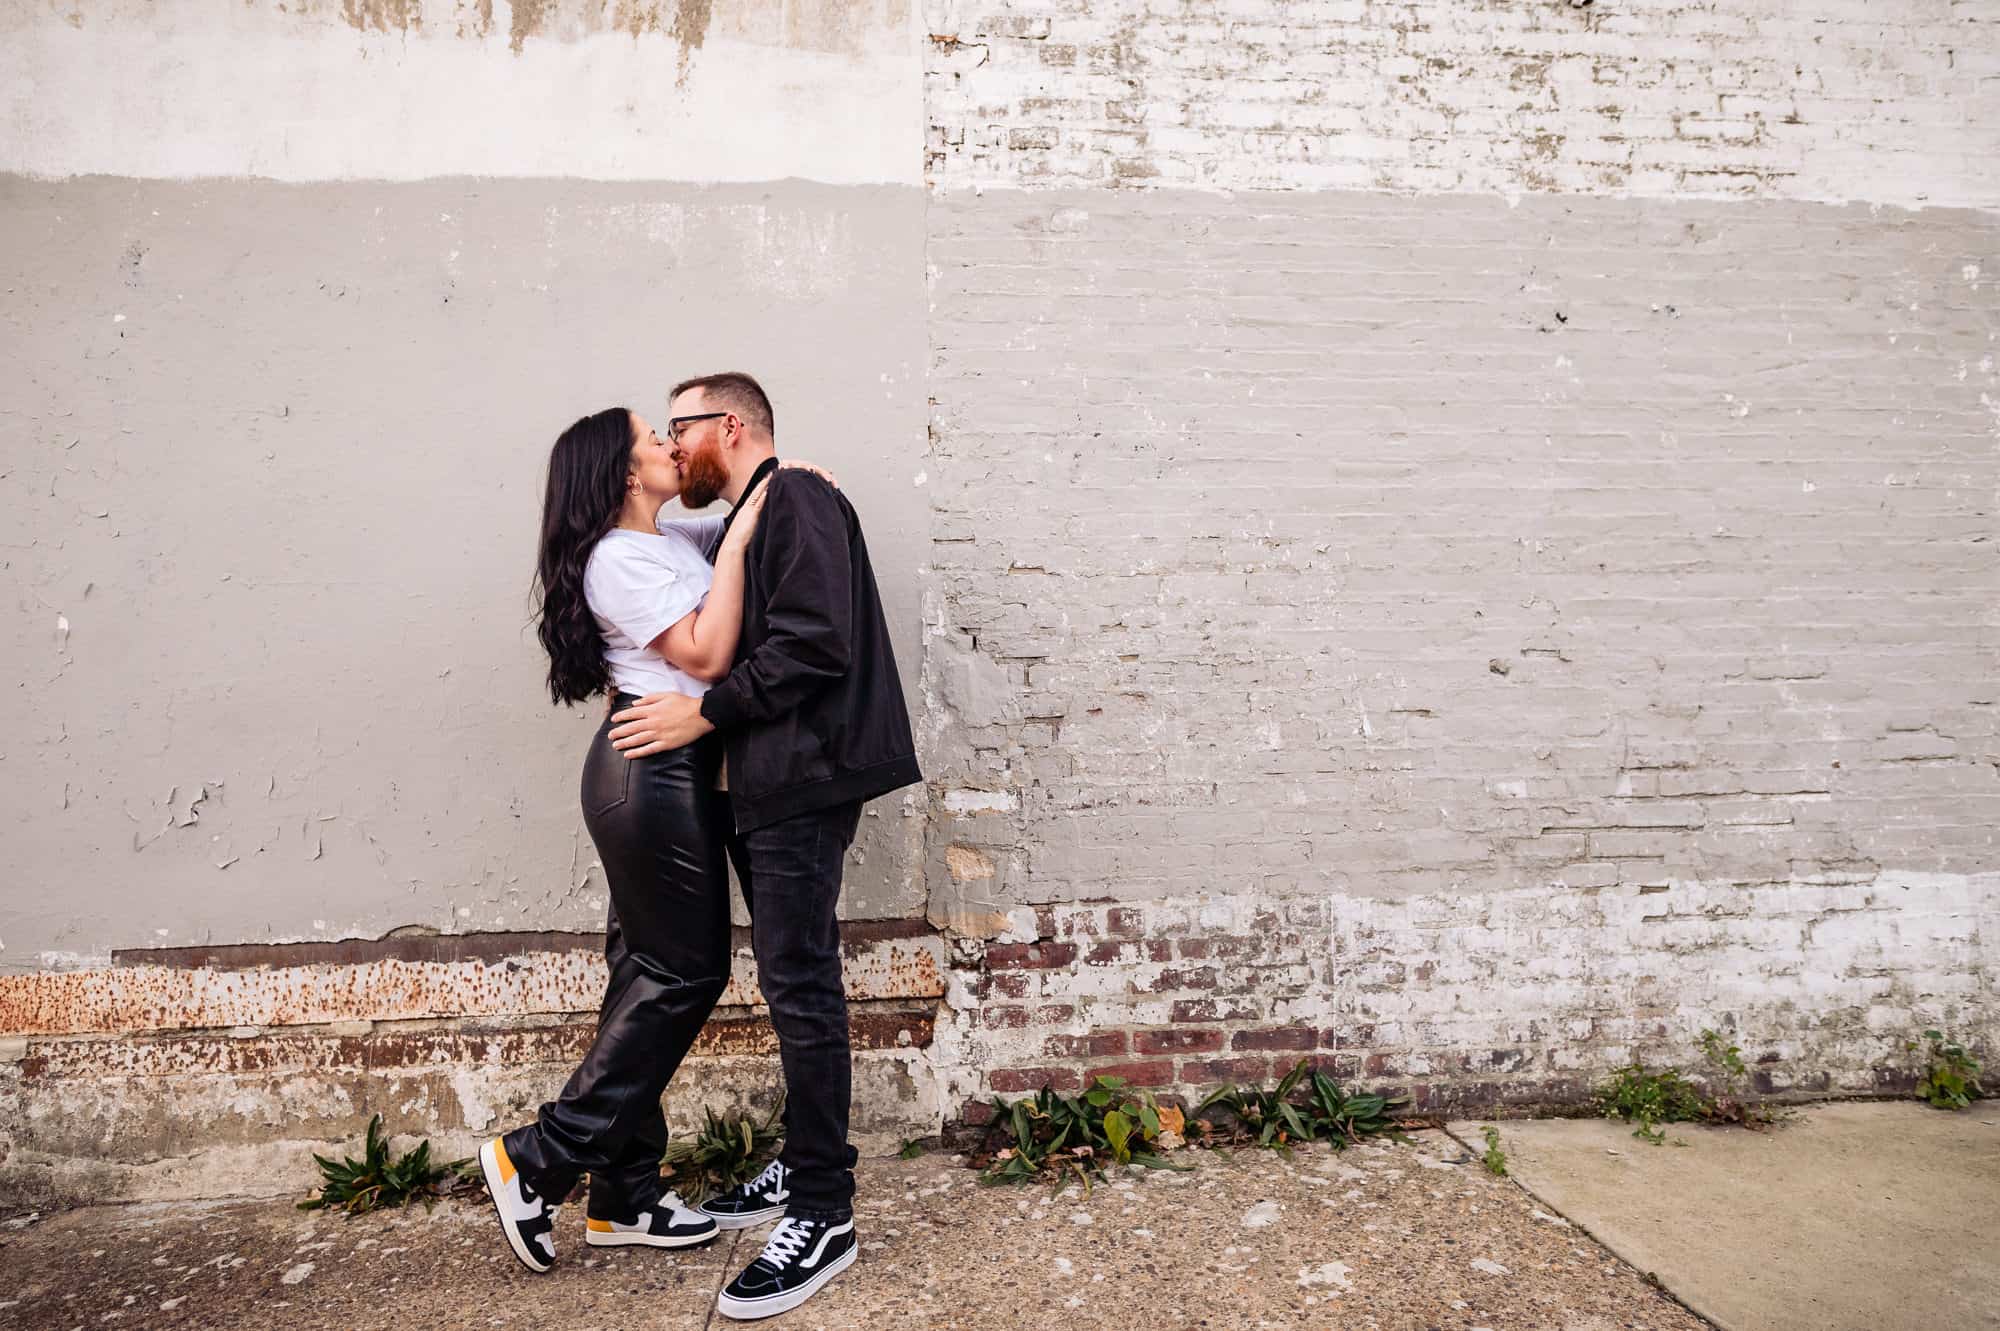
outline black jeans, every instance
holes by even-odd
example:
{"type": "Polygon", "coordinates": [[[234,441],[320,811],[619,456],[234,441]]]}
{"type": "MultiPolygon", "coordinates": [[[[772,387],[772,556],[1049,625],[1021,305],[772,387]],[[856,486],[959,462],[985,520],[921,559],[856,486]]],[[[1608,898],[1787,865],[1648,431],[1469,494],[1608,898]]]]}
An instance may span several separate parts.
{"type": "Polygon", "coordinates": [[[631,1224],[661,1194],[660,1165],[668,1138],[660,1097],[728,983],[731,947],[724,839],[730,827],[725,795],[713,788],[719,749],[706,743],[632,760],[611,748],[608,716],[589,749],[582,776],[583,814],[608,880],[610,900],[606,948],[609,977],[594,1043],[555,1101],[542,1105],[537,1121],[507,1134],[504,1147],[532,1188],[558,1201],[584,1172],[591,1176],[589,1215],[631,1224]]]}
{"type": "Polygon", "coordinates": [[[861,806],[858,802],[800,815],[728,839],[728,846],[751,918],[759,985],[776,1032],[787,1091],[784,1146],[779,1159],[790,1172],[789,1215],[838,1221],[851,1217],[857,1152],[847,1141],[851,1093],[851,1051],[836,912],[845,854],[855,835],[861,806]]]}

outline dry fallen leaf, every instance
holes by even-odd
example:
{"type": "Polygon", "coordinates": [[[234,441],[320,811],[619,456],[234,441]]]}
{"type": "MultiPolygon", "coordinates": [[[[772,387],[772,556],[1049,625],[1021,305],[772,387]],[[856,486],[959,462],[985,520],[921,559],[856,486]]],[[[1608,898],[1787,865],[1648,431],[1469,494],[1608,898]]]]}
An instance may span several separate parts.
{"type": "Polygon", "coordinates": [[[1184,1110],[1172,1105],[1159,1108],[1158,1116],[1162,1133],[1171,1133],[1178,1136],[1184,1134],[1186,1129],[1184,1110]]]}

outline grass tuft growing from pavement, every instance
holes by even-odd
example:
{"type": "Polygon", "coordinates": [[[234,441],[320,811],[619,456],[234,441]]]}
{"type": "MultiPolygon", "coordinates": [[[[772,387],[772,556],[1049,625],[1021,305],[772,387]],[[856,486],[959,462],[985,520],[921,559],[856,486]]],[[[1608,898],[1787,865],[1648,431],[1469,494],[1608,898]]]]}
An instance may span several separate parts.
{"type": "Polygon", "coordinates": [[[753,1178],[777,1154],[782,1138],[783,1097],[760,1122],[742,1111],[719,1115],[712,1109],[704,1109],[705,1121],[698,1134],[670,1141],[663,1159],[667,1186],[678,1192],[689,1205],[696,1205],[717,1193],[725,1191],[753,1178]]]}
{"type": "Polygon", "coordinates": [[[444,1163],[433,1162],[427,1138],[399,1157],[391,1154],[379,1114],[371,1116],[361,1158],[330,1159],[314,1154],[323,1179],[320,1193],[298,1204],[300,1210],[336,1209],[351,1215],[422,1201],[427,1207],[454,1190],[460,1182],[471,1182],[475,1164],[470,1158],[444,1163]]]}

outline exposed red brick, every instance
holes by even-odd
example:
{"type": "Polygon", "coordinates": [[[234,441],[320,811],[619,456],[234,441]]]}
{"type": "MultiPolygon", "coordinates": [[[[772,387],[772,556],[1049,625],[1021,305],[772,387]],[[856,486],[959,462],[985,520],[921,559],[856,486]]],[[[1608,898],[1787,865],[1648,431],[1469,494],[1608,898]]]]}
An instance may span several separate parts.
{"type": "Polygon", "coordinates": [[[1095,1067],[1088,1072],[1091,1077],[1118,1077],[1133,1085],[1144,1086],[1162,1086],[1171,1084],[1174,1080],[1174,1068],[1170,1061],[1133,1062],[1095,1067]]]}
{"type": "Polygon", "coordinates": [[[988,1028],[1003,1029],[1017,1029],[1025,1027],[1028,1023],[1028,1009],[1017,1006],[988,1005],[981,1010],[980,1017],[981,1023],[988,1028]]]}
{"type": "Polygon", "coordinates": [[[1134,1036],[1134,1051],[1141,1054],[1208,1053],[1220,1050],[1223,1045],[1223,1032],[1211,1029],[1177,1029],[1164,1031],[1141,1031],[1134,1036]]]}
{"type": "Polygon", "coordinates": [[[985,962],[990,970],[1014,970],[1047,969],[1067,966],[1074,962],[1079,952],[1075,943],[991,944],[986,945],[985,962]]]}
{"type": "Polygon", "coordinates": [[[1257,1083],[1265,1079],[1270,1073],[1272,1065],[1269,1060],[1258,1057],[1236,1057],[1224,1059],[1183,1061],[1180,1068],[1180,1081],[1192,1084],[1203,1084],[1216,1082],[1257,1083]]]}
{"type": "Polygon", "coordinates": [[[1318,1038],[1316,1030],[1311,1027],[1285,1027],[1238,1031],[1232,1036],[1231,1047],[1236,1050],[1295,1051],[1309,1051],[1317,1046],[1318,1038]]]}
{"type": "Polygon", "coordinates": [[[1146,993],[1161,993],[1176,990],[1211,990],[1217,987],[1219,976],[1213,967],[1196,967],[1192,968],[1169,968],[1164,970],[1150,983],[1129,982],[1128,986],[1133,992],[1146,993]]]}
{"type": "Polygon", "coordinates": [[[1063,1058],[1098,1058],[1128,1053],[1128,1035],[1122,1031],[1102,1031],[1084,1035],[1062,1034],[1048,1036],[1044,1043],[1044,1052],[1047,1056],[1063,1058]]]}
{"type": "Polygon", "coordinates": [[[1050,1004],[1036,1007],[1033,1011],[1033,1025],[1051,1025],[1065,1023],[1073,1020],[1076,1014],[1075,1006],[1068,1004],[1050,1004]]]}
{"type": "Polygon", "coordinates": [[[1392,1053],[1378,1052],[1367,1055],[1363,1064],[1363,1071],[1366,1076],[1375,1078],[1404,1075],[1400,1061],[1392,1053]]]}
{"type": "Polygon", "coordinates": [[[1143,932],[1143,913],[1137,909],[1120,907],[1112,909],[1106,913],[1106,933],[1122,937],[1137,937],[1143,932]]]}
{"type": "Polygon", "coordinates": [[[1078,1075],[1073,1069],[1061,1067],[998,1069],[989,1073],[987,1079],[989,1087],[996,1093],[1005,1094],[1030,1093],[1040,1090],[1045,1085],[1057,1090],[1076,1090],[1079,1085],[1078,1075]]]}
{"type": "Polygon", "coordinates": [[[959,1115],[960,1121],[967,1125],[976,1127],[985,1125],[994,1119],[996,1112],[989,1102],[981,1100],[967,1101],[961,1108],[959,1115]]]}
{"type": "Polygon", "coordinates": [[[982,977],[987,994],[996,994],[1004,997],[1017,998],[1027,997],[1033,985],[1033,977],[1018,973],[1002,973],[982,977]]]}

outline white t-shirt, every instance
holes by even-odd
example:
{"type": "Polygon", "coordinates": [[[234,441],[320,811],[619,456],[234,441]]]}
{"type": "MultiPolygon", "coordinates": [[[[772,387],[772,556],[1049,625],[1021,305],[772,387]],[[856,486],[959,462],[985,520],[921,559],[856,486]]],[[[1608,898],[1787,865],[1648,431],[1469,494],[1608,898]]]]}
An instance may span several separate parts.
{"type": "Polygon", "coordinates": [[[649,646],[658,635],[703,604],[714,576],[705,554],[719,537],[723,518],[660,520],[658,535],[613,527],[591,551],[584,574],[585,597],[604,637],[606,659],[616,689],[636,695],[671,692],[700,698],[710,686],[670,664],[649,646]]]}

